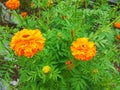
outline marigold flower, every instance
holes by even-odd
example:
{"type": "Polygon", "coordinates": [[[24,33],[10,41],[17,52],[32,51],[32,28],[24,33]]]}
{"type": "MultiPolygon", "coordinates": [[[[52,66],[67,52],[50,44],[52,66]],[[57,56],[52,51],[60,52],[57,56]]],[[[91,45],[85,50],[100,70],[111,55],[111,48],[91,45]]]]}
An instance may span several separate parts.
{"type": "Polygon", "coordinates": [[[15,52],[18,56],[22,56],[23,55],[27,57],[28,58],[30,58],[31,57],[39,51],[43,50],[45,39],[43,38],[41,33],[38,29],[34,30],[23,29],[23,30],[17,32],[12,38],[11,43],[10,41],[10,46],[15,52]]]}
{"type": "Polygon", "coordinates": [[[48,66],[44,66],[42,69],[43,73],[47,74],[48,73],[50,72],[51,67],[47,65],[48,66]]]}
{"type": "Polygon", "coordinates": [[[24,18],[26,18],[28,15],[28,13],[26,12],[21,12],[21,16],[24,18]]]}
{"type": "Polygon", "coordinates": [[[8,8],[12,10],[18,9],[20,5],[20,1],[18,0],[8,0],[5,4],[7,7],[8,8]]]}
{"type": "Polygon", "coordinates": [[[95,74],[99,72],[98,69],[94,69],[93,72],[94,74],[95,72],[95,74]]]}
{"type": "Polygon", "coordinates": [[[64,63],[67,65],[67,69],[70,70],[74,67],[74,65],[72,61],[73,60],[70,60],[64,63]]]}
{"type": "Polygon", "coordinates": [[[72,64],[72,60],[68,60],[70,61],[66,61],[65,64],[67,65],[72,64]]]}
{"type": "Polygon", "coordinates": [[[71,48],[70,46],[72,54],[76,59],[85,61],[88,60],[92,59],[96,54],[96,47],[94,43],[93,42],[89,42],[88,39],[89,38],[79,38],[75,41],[73,41],[71,48]]]}
{"type": "Polygon", "coordinates": [[[30,5],[32,7],[36,6],[35,5],[33,1],[30,5]]]}
{"type": "Polygon", "coordinates": [[[69,64],[71,65],[67,65],[67,69],[69,70],[73,70],[72,69],[74,66],[74,64],[69,64]]]}
{"type": "Polygon", "coordinates": [[[62,20],[63,18],[64,20],[69,18],[67,17],[69,16],[62,16],[62,20]]]}
{"type": "Polygon", "coordinates": [[[119,35],[115,37],[118,38],[116,39],[120,40],[120,35],[119,35]]]}
{"type": "Polygon", "coordinates": [[[52,0],[48,0],[48,6],[50,6],[54,3],[53,2],[52,0]]]}
{"type": "Polygon", "coordinates": [[[114,27],[120,29],[120,23],[119,22],[115,22],[114,25],[114,27]]]}

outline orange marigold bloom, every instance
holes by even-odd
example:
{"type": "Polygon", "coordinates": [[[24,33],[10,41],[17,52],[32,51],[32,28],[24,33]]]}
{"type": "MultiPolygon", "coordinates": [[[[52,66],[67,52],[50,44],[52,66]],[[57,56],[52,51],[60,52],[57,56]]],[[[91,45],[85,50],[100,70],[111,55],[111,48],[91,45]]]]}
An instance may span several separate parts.
{"type": "Polygon", "coordinates": [[[72,64],[72,60],[68,60],[70,61],[66,61],[65,64],[67,65],[72,64]]]}
{"type": "Polygon", "coordinates": [[[120,23],[119,22],[115,22],[114,25],[114,27],[120,29],[120,23]]]}
{"type": "Polygon", "coordinates": [[[21,16],[24,18],[26,18],[28,16],[27,12],[21,12],[21,16]]]}
{"type": "Polygon", "coordinates": [[[11,43],[10,41],[10,46],[15,52],[18,56],[22,56],[23,55],[27,57],[28,58],[30,58],[31,57],[39,51],[43,50],[44,45],[45,41],[45,39],[43,38],[41,33],[40,30],[36,29],[37,30],[30,30],[24,29],[22,30],[17,32],[12,38],[11,43]]]}
{"type": "Polygon", "coordinates": [[[18,0],[9,0],[5,3],[7,7],[8,8],[12,10],[18,9],[20,5],[20,1],[18,0]]]}
{"type": "Polygon", "coordinates": [[[71,48],[70,46],[72,54],[76,59],[85,61],[88,60],[92,59],[96,54],[96,47],[94,43],[93,42],[89,42],[88,39],[89,38],[79,38],[75,41],[73,41],[71,48]]]}
{"type": "Polygon", "coordinates": [[[74,66],[74,64],[69,64],[71,65],[67,65],[67,69],[69,70],[73,70],[72,69],[74,66]]]}
{"type": "Polygon", "coordinates": [[[119,35],[115,37],[118,38],[116,39],[120,40],[120,35],[119,35]]]}
{"type": "Polygon", "coordinates": [[[70,61],[66,61],[65,63],[68,70],[72,70],[72,69],[74,66],[73,62],[71,61],[73,60],[68,60],[70,61]]]}

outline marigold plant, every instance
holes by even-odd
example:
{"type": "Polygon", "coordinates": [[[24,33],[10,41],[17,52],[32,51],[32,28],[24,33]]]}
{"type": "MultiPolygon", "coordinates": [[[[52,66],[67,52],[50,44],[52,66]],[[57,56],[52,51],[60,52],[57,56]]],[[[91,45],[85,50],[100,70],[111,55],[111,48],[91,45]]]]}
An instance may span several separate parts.
{"type": "Polygon", "coordinates": [[[6,90],[120,90],[120,45],[120,29],[116,28],[115,26],[119,27],[120,15],[119,5],[120,6],[119,0],[4,0],[0,1],[0,6],[2,6],[2,11],[0,8],[0,71],[0,90],[4,90],[4,86],[8,85],[7,86],[6,90]],[[14,8],[10,10],[4,9],[4,5],[8,1],[14,2],[14,4],[9,4],[14,8]],[[14,5],[19,1],[20,3],[20,8],[16,11],[14,5]],[[13,85],[16,80],[19,84],[13,85]],[[26,18],[27,12],[28,14],[27,18],[26,18]]]}
{"type": "Polygon", "coordinates": [[[12,37],[12,41],[10,42],[10,46],[15,52],[18,56],[24,55],[25,56],[28,58],[32,57],[33,55],[37,53],[37,52],[42,50],[44,46],[45,39],[43,38],[41,33],[38,29],[34,30],[22,29],[24,30],[19,31],[12,37]]]}
{"type": "Polygon", "coordinates": [[[76,58],[76,59],[85,61],[88,60],[92,59],[96,54],[96,47],[94,43],[93,42],[89,42],[88,39],[89,38],[79,38],[75,41],[73,41],[71,48],[72,55],[76,58]]]}
{"type": "Polygon", "coordinates": [[[5,1],[7,2],[5,3],[7,7],[8,8],[12,10],[15,10],[19,8],[20,6],[20,1],[18,0],[7,0],[9,1],[5,1]]]}

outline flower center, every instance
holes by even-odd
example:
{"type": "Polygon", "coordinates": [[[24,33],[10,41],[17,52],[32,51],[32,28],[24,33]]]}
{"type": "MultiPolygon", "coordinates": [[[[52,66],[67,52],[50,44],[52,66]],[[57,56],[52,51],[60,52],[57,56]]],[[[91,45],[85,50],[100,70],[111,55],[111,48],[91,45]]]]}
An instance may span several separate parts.
{"type": "Polygon", "coordinates": [[[30,36],[31,35],[24,35],[21,37],[26,38],[30,36]]]}

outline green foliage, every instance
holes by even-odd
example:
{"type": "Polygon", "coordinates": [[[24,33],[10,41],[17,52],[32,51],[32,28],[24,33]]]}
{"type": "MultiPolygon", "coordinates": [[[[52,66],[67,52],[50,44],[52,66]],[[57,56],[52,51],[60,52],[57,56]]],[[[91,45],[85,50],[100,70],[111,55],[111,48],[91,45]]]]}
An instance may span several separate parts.
{"type": "Polygon", "coordinates": [[[17,70],[19,73],[19,82],[17,87],[12,87],[9,89],[17,88],[20,90],[120,90],[120,72],[115,66],[116,62],[119,70],[120,60],[120,54],[119,49],[120,51],[119,40],[115,37],[120,34],[120,30],[113,27],[113,23],[116,21],[120,21],[120,17],[119,3],[115,5],[108,4],[108,0],[98,0],[94,1],[90,0],[54,0],[49,6],[48,0],[33,0],[29,3],[30,2],[25,2],[21,0],[22,6],[19,10],[15,11],[11,11],[16,18],[15,19],[18,23],[15,27],[1,26],[0,29],[0,78],[6,79],[10,80],[10,76],[11,76],[15,73],[13,69],[15,68],[14,65],[18,66],[17,70]],[[46,39],[45,44],[43,51],[39,52],[31,58],[27,58],[23,56],[19,57],[11,50],[9,44],[14,33],[18,32],[21,28],[32,29],[40,29],[40,30],[45,38],[46,39]],[[92,60],[88,61],[84,61],[76,60],[72,55],[70,49],[71,43],[79,37],[86,37],[95,43],[97,50],[96,56],[92,60]],[[69,71],[68,69],[66,64],[65,64],[68,60],[72,60],[74,66],[69,71]],[[28,13],[28,17],[24,18],[19,14],[23,10],[23,6],[28,13]],[[46,65],[50,66],[50,73],[45,74],[42,69],[46,65]],[[31,3],[35,4],[31,8],[30,3],[31,3]],[[24,3],[28,3],[25,6],[24,3]]]}

